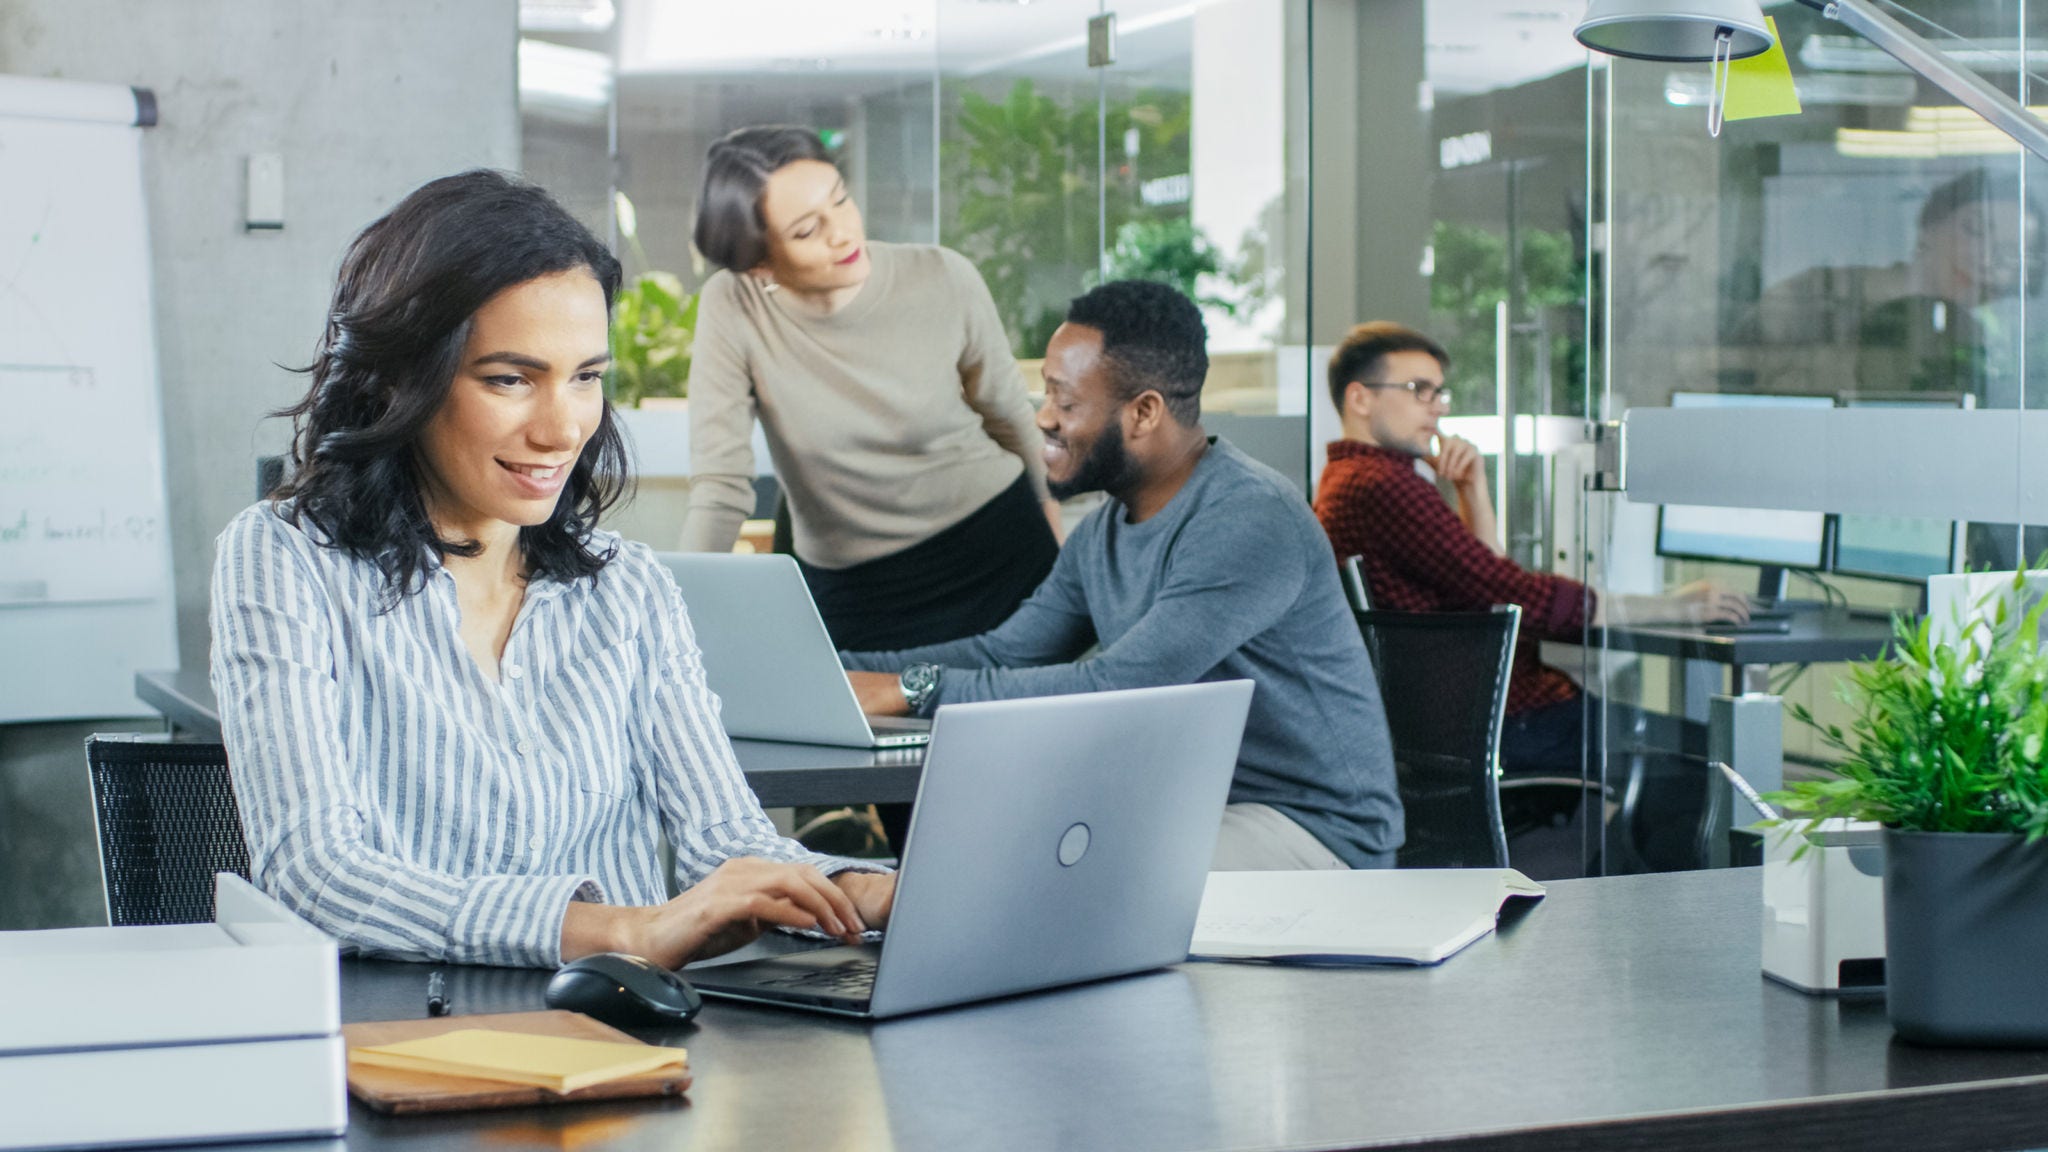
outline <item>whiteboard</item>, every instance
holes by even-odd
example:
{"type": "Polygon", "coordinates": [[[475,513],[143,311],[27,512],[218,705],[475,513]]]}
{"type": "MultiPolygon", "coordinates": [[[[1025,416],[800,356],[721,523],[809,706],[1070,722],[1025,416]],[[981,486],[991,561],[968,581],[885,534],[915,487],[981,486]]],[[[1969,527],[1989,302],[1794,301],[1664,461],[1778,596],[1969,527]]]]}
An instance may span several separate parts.
{"type": "Polygon", "coordinates": [[[68,110],[104,101],[110,86],[0,77],[0,377],[0,722],[145,713],[132,691],[135,670],[176,666],[175,615],[139,127],[78,117],[68,110]]]}

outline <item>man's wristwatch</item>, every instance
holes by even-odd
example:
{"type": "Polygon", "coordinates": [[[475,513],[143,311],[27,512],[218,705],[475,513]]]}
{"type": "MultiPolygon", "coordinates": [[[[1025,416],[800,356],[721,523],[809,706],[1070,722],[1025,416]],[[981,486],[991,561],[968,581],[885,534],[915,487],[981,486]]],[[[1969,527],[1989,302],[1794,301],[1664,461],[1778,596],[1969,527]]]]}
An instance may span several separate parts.
{"type": "Polygon", "coordinates": [[[940,683],[941,665],[927,663],[915,663],[904,667],[899,676],[899,686],[912,716],[924,716],[937,693],[940,683]]]}

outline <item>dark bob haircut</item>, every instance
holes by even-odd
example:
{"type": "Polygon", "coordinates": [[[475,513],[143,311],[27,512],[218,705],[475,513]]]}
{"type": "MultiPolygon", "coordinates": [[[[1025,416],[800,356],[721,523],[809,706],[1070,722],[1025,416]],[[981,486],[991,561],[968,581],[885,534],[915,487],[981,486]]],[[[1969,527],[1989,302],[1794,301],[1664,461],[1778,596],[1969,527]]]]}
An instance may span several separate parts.
{"type": "MultiPolygon", "coordinates": [[[[477,556],[479,542],[443,540],[430,522],[422,489],[419,446],[425,427],[447,398],[477,309],[500,291],[552,273],[586,268],[602,287],[608,308],[620,287],[621,267],[605,246],[538,187],[496,171],[476,170],[432,181],[416,190],[354,239],[342,261],[324,332],[310,367],[311,388],[300,402],[275,414],[293,418],[292,477],[272,493],[294,525],[310,521],[331,545],[378,567],[385,578],[385,608],[423,587],[428,568],[446,555],[477,556]]],[[[519,542],[530,577],[563,580],[595,575],[612,557],[589,548],[592,529],[629,485],[626,446],[608,402],[598,428],[585,445],[549,521],[520,529],[519,542]]]]}
{"type": "Polygon", "coordinates": [[[1357,325],[1347,334],[1334,351],[1328,369],[1328,387],[1334,406],[1342,412],[1345,394],[1351,382],[1375,383],[1367,378],[1379,369],[1380,361],[1387,355],[1400,352],[1419,352],[1429,354],[1447,371],[1450,364],[1448,353],[1439,343],[1417,330],[1389,321],[1375,321],[1357,325]]]}
{"type": "Polygon", "coordinates": [[[1153,281],[1123,280],[1100,285],[1072,301],[1065,321],[1098,329],[1103,335],[1103,358],[1110,364],[1119,401],[1127,401],[1148,390],[1159,391],[1176,423],[1191,428],[1200,422],[1200,394],[1207,375],[1206,327],[1197,306],[1177,288],[1153,281]]]}
{"type": "Polygon", "coordinates": [[[761,209],[762,193],[771,174],[790,164],[806,160],[833,163],[832,157],[816,133],[801,127],[773,125],[742,128],[721,137],[709,150],[693,236],[696,251],[713,264],[736,273],[759,267],[768,257],[766,228],[761,209]]]}

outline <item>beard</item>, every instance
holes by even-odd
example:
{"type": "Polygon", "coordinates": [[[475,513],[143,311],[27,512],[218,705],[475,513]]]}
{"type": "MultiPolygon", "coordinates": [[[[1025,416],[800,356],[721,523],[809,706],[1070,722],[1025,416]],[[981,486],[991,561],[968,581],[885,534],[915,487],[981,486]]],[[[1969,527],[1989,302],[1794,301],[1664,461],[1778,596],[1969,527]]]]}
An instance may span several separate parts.
{"type": "Polygon", "coordinates": [[[1113,496],[1134,486],[1139,477],[1139,468],[1126,451],[1119,421],[1113,417],[1107,424],[1071,477],[1063,481],[1048,479],[1048,490],[1055,499],[1065,500],[1084,493],[1103,491],[1113,496]]]}

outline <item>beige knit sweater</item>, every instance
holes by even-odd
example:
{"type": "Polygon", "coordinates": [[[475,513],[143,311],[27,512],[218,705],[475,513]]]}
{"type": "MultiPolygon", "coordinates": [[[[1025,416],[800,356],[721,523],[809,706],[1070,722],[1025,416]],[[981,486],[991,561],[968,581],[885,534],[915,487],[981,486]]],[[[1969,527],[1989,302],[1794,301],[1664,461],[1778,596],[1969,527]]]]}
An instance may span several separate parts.
{"type": "Polygon", "coordinates": [[[959,255],[941,247],[870,242],[871,276],[852,302],[830,317],[804,313],[751,276],[719,272],[703,288],[690,381],[692,479],[681,547],[693,551],[729,551],[753,505],[751,428],[757,418],[791,509],[796,552],[809,564],[838,569],[901,551],[962,520],[1027,472],[1040,500],[1046,497],[1041,435],[992,298],[975,268],[959,255]]]}

